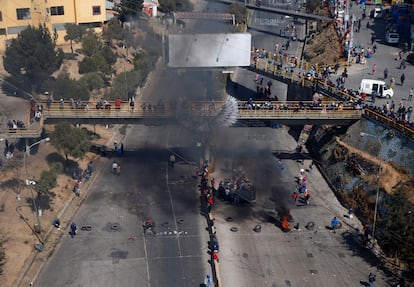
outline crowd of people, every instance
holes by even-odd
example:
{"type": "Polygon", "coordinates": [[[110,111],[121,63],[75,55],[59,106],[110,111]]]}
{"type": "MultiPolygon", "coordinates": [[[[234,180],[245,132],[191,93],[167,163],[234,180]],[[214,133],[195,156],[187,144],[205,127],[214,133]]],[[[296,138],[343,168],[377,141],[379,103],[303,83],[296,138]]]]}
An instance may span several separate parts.
{"type": "Polygon", "coordinates": [[[287,111],[291,111],[295,112],[304,111],[322,111],[320,112],[335,111],[349,110],[364,109],[363,101],[352,101],[346,102],[338,101],[334,101],[327,103],[322,102],[322,99],[320,98],[311,102],[300,101],[298,102],[283,102],[265,101],[261,101],[257,102],[251,98],[245,102],[240,102],[239,109],[244,110],[264,110],[287,111]]]}
{"type": "MultiPolygon", "coordinates": [[[[310,196],[311,192],[310,191],[307,187],[307,178],[305,174],[305,169],[301,168],[298,177],[296,177],[296,185],[295,189],[292,194],[292,197],[295,203],[299,201],[303,204],[307,205],[310,204],[310,196]],[[301,195],[301,197],[298,196],[301,195]]],[[[300,144],[297,148],[298,153],[299,151],[300,153],[302,148],[300,144]]],[[[309,167],[309,171],[311,171],[313,167],[313,162],[309,167]]]]}

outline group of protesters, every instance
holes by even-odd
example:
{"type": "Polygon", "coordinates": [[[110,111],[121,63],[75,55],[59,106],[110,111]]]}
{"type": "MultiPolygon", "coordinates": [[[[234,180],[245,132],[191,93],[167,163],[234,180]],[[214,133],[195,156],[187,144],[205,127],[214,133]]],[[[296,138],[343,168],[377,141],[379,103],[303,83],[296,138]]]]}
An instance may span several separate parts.
{"type": "MultiPolygon", "coordinates": [[[[307,205],[310,204],[310,191],[307,187],[307,178],[305,174],[305,169],[301,168],[299,174],[296,178],[296,185],[295,189],[292,194],[292,197],[295,203],[295,205],[298,200],[307,205]],[[303,196],[299,198],[299,195],[303,196]]],[[[300,154],[302,148],[301,145],[298,145],[297,150],[300,154]]],[[[309,167],[309,171],[311,171],[313,167],[313,162],[309,167]]]]}

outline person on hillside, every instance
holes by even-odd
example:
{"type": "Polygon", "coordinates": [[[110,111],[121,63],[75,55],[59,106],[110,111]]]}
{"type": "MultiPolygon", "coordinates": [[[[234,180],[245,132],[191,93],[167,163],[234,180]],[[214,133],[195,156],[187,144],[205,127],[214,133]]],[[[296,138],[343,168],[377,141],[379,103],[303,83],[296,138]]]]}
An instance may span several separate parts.
{"type": "Polygon", "coordinates": [[[335,233],[335,229],[339,228],[340,224],[339,219],[338,221],[337,217],[334,217],[331,222],[331,228],[335,233]]]}
{"type": "Polygon", "coordinates": [[[369,284],[369,287],[373,287],[374,285],[375,280],[376,282],[376,276],[374,274],[370,273],[369,274],[368,280],[369,284]]]}

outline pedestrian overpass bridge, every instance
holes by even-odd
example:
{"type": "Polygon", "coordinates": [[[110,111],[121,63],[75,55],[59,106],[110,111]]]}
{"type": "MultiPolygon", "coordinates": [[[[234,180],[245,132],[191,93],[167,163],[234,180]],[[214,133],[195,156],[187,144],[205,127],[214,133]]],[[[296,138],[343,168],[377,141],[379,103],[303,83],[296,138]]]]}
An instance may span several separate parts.
{"type": "MultiPolygon", "coordinates": [[[[222,101],[212,102],[193,102],[167,105],[161,104],[154,105],[144,104],[136,106],[132,112],[128,103],[124,103],[117,108],[115,102],[111,102],[107,109],[96,109],[96,103],[83,104],[81,108],[77,108],[73,103],[66,102],[62,107],[59,102],[53,102],[48,110],[46,102],[36,103],[43,106],[42,117],[37,121],[28,119],[25,129],[10,129],[4,128],[0,133],[1,138],[32,138],[39,137],[45,124],[53,124],[64,121],[76,124],[132,124],[155,125],[169,125],[176,124],[182,121],[190,122],[193,118],[195,122],[211,120],[224,113],[226,102],[222,101]]],[[[320,106],[316,106],[311,102],[275,102],[255,101],[253,105],[249,105],[246,101],[239,101],[236,116],[237,121],[233,126],[255,127],[260,126],[272,126],[276,124],[296,125],[315,124],[347,125],[361,118],[364,111],[346,107],[332,105],[332,101],[324,103],[320,106]]]]}

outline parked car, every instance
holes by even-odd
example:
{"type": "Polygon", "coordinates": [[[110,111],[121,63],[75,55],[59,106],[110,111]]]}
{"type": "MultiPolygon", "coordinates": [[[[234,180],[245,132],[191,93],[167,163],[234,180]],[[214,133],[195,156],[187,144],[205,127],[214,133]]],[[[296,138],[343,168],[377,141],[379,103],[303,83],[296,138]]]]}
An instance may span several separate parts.
{"type": "Polygon", "coordinates": [[[370,18],[377,19],[383,18],[382,17],[382,9],[380,7],[376,7],[370,11],[370,18]]]}
{"type": "Polygon", "coordinates": [[[397,33],[391,32],[387,32],[385,38],[386,43],[391,44],[398,44],[400,39],[399,34],[397,33]]]}

